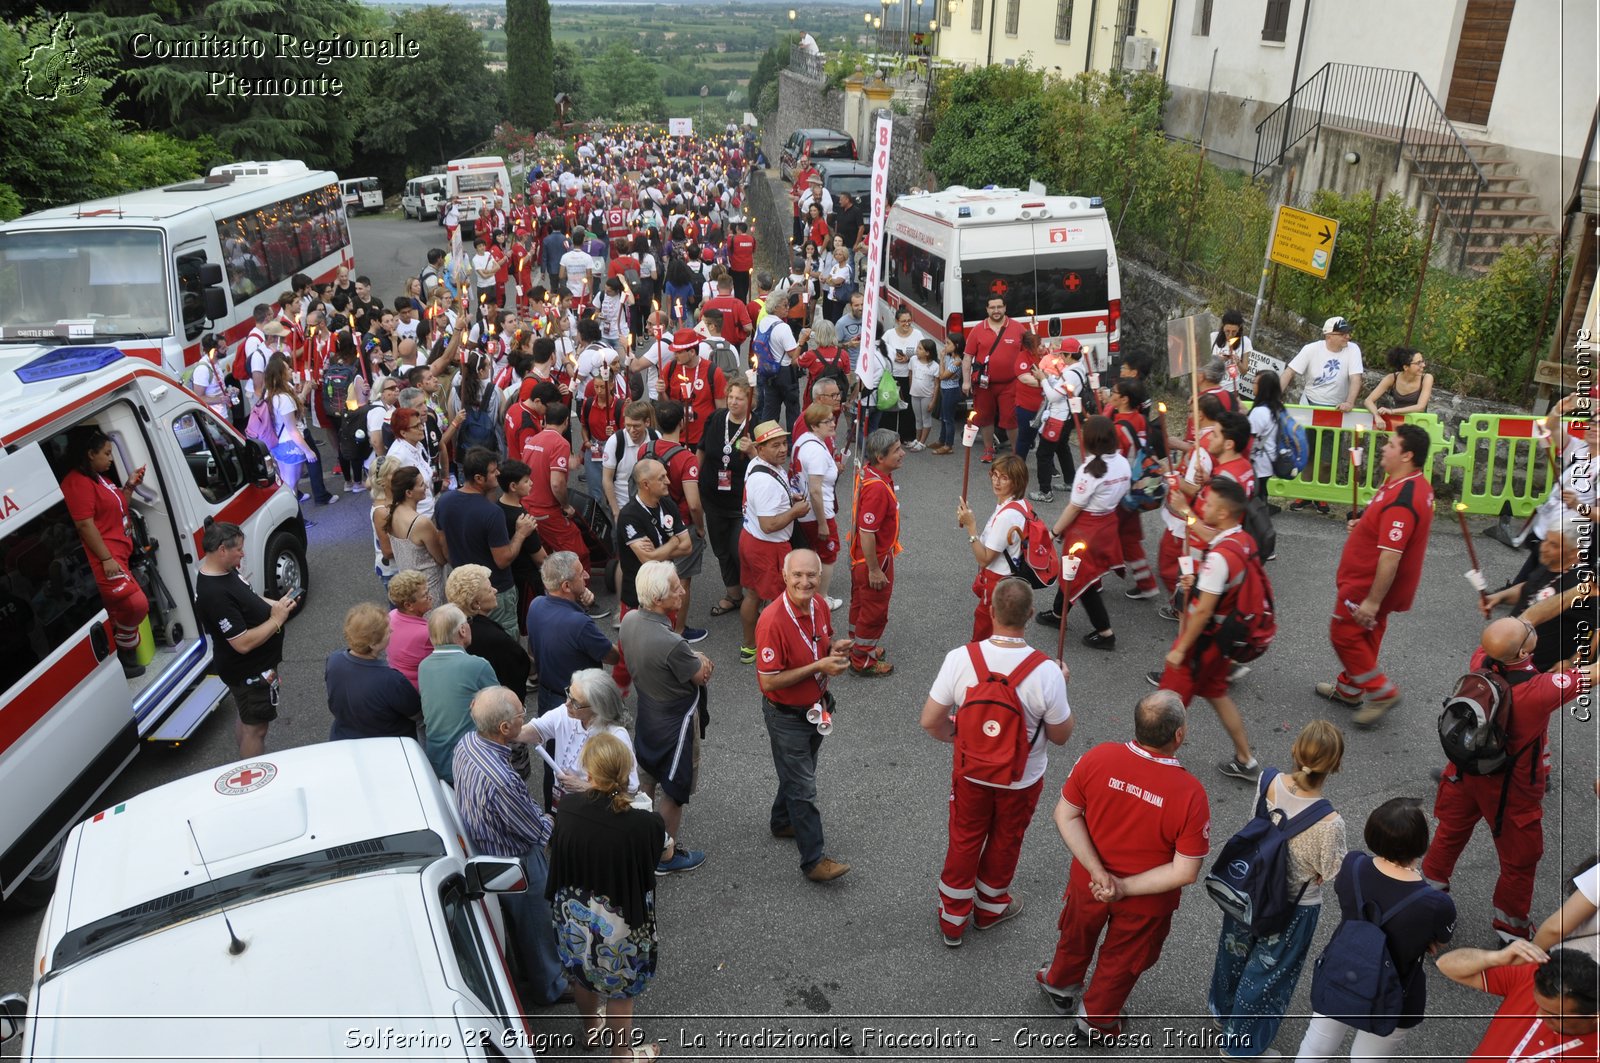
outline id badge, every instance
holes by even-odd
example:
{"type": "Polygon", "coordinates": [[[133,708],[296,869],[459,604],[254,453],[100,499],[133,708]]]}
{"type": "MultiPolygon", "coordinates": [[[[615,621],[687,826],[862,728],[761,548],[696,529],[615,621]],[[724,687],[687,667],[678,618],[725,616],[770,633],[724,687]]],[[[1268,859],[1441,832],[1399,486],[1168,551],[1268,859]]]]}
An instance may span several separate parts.
{"type": "Polygon", "coordinates": [[[603,449],[600,444],[590,443],[588,454],[589,460],[597,462],[603,460],[603,449]]]}
{"type": "Polygon", "coordinates": [[[723,491],[731,491],[731,470],[727,469],[717,471],[717,489],[723,491]]]}

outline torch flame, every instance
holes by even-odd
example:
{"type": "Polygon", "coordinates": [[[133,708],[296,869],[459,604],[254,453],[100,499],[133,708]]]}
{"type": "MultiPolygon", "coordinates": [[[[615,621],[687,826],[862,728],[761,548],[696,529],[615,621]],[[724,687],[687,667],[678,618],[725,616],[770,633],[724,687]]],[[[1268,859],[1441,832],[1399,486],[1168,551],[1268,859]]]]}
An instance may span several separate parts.
{"type": "Polygon", "coordinates": [[[1466,504],[1462,502],[1457,502],[1454,507],[1456,512],[1464,514],[1468,508],[1466,504]]]}
{"type": "Polygon", "coordinates": [[[1157,407],[1159,413],[1163,414],[1167,414],[1167,405],[1163,402],[1158,402],[1157,407]]]}
{"type": "Polygon", "coordinates": [[[1074,556],[1086,549],[1086,543],[1082,541],[1073,543],[1068,552],[1068,556],[1074,556]]]}
{"type": "Polygon", "coordinates": [[[967,421],[970,425],[975,419],[976,415],[976,411],[975,409],[968,413],[967,421]]]}

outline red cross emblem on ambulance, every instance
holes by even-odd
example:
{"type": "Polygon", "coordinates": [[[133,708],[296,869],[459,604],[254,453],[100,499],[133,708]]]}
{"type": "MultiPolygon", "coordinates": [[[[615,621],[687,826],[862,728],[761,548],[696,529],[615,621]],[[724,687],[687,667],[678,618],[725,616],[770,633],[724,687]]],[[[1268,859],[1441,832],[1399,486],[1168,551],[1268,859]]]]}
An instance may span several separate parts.
{"type": "Polygon", "coordinates": [[[214,782],[214,790],[224,796],[234,796],[246,794],[260,789],[272,781],[278,772],[277,766],[269,762],[252,762],[224,773],[214,782]]]}
{"type": "Polygon", "coordinates": [[[1075,292],[1081,287],[1082,283],[1080,275],[1076,272],[1072,272],[1067,274],[1063,281],[1063,285],[1068,291],[1075,292]]]}
{"type": "Polygon", "coordinates": [[[1003,297],[1009,289],[1009,285],[1002,279],[998,279],[990,284],[990,291],[992,295],[1003,297]]]}

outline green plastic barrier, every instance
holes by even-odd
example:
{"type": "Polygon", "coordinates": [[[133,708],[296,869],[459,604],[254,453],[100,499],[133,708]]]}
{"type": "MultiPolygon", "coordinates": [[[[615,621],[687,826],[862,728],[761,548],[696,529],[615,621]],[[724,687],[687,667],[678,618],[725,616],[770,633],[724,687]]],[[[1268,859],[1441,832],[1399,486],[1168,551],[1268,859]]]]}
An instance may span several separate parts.
{"type": "MultiPolygon", "coordinates": [[[[1539,436],[1534,426],[1543,422],[1543,417],[1482,413],[1471,415],[1459,427],[1455,437],[1460,446],[1444,460],[1448,471],[1459,473],[1459,497],[1470,513],[1498,515],[1509,505],[1510,512],[1519,517],[1528,517],[1548,495],[1557,475],[1550,457],[1550,444],[1539,436]]],[[[1564,441],[1558,437],[1555,441],[1557,462],[1564,441]]],[[[1564,421],[1568,431],[1577,418],[1564,421]]]]}

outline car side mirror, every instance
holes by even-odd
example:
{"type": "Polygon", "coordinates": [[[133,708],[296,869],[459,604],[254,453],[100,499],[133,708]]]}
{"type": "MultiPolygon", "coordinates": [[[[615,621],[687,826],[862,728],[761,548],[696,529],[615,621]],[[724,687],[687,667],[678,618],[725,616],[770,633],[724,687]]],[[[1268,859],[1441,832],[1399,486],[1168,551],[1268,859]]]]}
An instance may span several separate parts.
{"type": "Polygon", "coordinates": [[[240,452],[240,460],[244,479],[257,487],[270,488],[277,482],[276,466],[264,444],[258,440],[247,438],[240,452]]]}
{"type": "Polygon", "coordinates": [[[27,1007],[26,999],[21,995],[14,992],[0,996],[0,1045],[7,1044],[22,1035],[27,1007]]]}
{"type": "Polygon", "coordinates": [[[467,859],[465,870],[466,889],[470,899],[478,899],[489,893],[524,893],[528,886],[527,876],[521,859],[486,856],[477,856],[467,859]]]}

